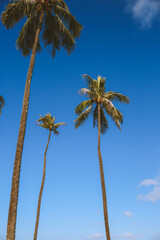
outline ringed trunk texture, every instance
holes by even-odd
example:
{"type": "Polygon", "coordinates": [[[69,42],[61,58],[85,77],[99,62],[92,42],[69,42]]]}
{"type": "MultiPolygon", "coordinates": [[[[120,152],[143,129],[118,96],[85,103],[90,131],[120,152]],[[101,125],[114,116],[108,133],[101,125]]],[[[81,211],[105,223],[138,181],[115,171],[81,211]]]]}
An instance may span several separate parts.
{"type": "Polygon", "coordinates": [[[44,13],[42,11],[40,18],[39,25],[36,32],[31,58],[28,72],[27,77],[24,94],[22,111],[21,116],[19,132],[16,151],[14,165],[12,179],[12,184],[10,198],[9,211],[8,215],[7,232],[6,240],[15,240],[15,232],[16,227],[17,209],[18,201],[19,185],[20,175],[21,163],[23,147],[24,140],[26,127],[27,118],[30,94],[30,88],[32,75],[34,66],[36,53],[37,45],[41,28],[41,27],[43,20],[44,13]]]}
{"type": "Polygon", "coordinates": [[[100,133],[101,127],[100,110],[101,106],[102,105],[98,104],[98,149],[99,165],[100,169],[101,185],[102,190],[103,204],[103,208],[104,216],[105,226],[106,236],[107,240],[111,240],[109,226],[108,216],[107,203],[106,193],[105,184],[103,168],[103,164],[102,159],[100,148],[100,133]]]}
{"type": "Polygon", "coordinates": [[[41,188],[40,189],[38,202],[37,211],[36,221],[34,235],[34,240],[37,240],[38,228],[39,222],[40,212],[41,202],[42,196],[44,185],[45,180],[46,168],[46,156],[47,152],[50,139],[51,135],[51,130],[50,130],[47,144],[44,156],[44,160],[43,171],[43,175],[41,184],[41,188]]]}

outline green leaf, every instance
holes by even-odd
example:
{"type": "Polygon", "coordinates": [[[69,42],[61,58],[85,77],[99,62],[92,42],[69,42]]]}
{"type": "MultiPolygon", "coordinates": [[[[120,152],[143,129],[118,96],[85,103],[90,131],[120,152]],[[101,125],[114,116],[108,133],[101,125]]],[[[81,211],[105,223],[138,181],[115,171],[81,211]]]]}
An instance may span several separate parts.
{"type": "Polygon", "coordinates": [[[27,18],[30,15],[33,10],[35,6],[35,1],[33,0],[18,0],[14,2],[8,4],[5,11],[2,14],[1,18],[3,25],[5,25],[7,29],[11,28],[12,27],[18,22],[26,16],[27,18]]]}
{"type": "Polygon", "coordinates": [[[92,98],[96,97],[95,93],[92,91],[86,88],[81,88],[83,89],[80,89],[79,93],[82,95],[84,95],[88,97],[89,98],[94,99],[92,98]]]}
{"type": "Polygon", "coordinates": [[[88,107],[84,112],[80,114],[78,118],[74,121],[75,123],[75,128],[77,128],[83,124],[89,116],[91,114],[92,110],[92,105],[88,107]]]}
{"type": "Polygon", "coordinates": [[[121,126],[120,126],[123,122],[123,116],[119,110],[115,108],[115,107],[112,102],[112,100],[121,101],[119,102],[129,103],[129,99],[126,96],[116,92],[116,93],[112,91],[105,93],[105,79],[100,76],[97,77],[97,80],[91,78],[88,74],[83,74],[83,78],[86,82],[88,88],[83,88],[78,92],[82,95],[86,95],[89,99],[89,100],[83,102],[78,105],[76,109],[76,113],[81,115],[76,120],[76,126],[74,127],[78,127],[83,124],[83,123],[87,118],[88,117],[90,112],[83,112],[86,103],[89,103],[89,101],[90,100],[92,105],[96,104],[96,106],[94,110],[92,115],[93,117],[93,127],[98,126],[98,104],[100,104],[101,108],[100,112],[101,126],[101,133],[105,133],[108,128],[108,122],[105,115],[105,112],[110,116],[120,130],[121,130],[121,126]]]}
{"type": "Polygon", "coordinates": [[[80,115],[85,109],[91,105],[92,105],[92,100],[90,99],[82,102],[76,107],[75,112],[77,115],[80,115]]]}
{"type": "Polygon", "coordinates": [[[55,56],[55,52],[61,48],[59,47],[64,47],[64,48],[70,55],[71,51],[73,51],[75,44],[75,42],[72,36],[69,31],[65,26],[61,20],[58,16],[53,16],[52,13],[48,12],[45,17],[44,22],[44,27],[42,35],[42,38],[45,44],[45,46],[49,46],[50,52],[53,57],[55,56]]]}
{"type": "Polygon", "coordinates": [[[61,123],[54,124],[54,128],[56,128],[56,130],[59,126],[63,126],[67,124],[63,122],[59,122],[61,123]]]}
{"type": "Polygon", "coordinates": [[[98,95],[102,96],[105,92],[105,78],[103,78],[100,76],[98,76],[97,81],[97,83],[98,95]]]}
{"type": "Polygon", "coordinates": [[[81,36],[80,35],[80,33],[82,29],[82,25],[78,23],[78,22],[75,18],[69,11],[69,8],[68,10],[60,6],[54,4],[53,7],[53,12],[56,16],[57,14],[63,22],[64,24],[68,29],[71,34],[72,34],[73,38],[81,36]]]}
{"type": "MultiPolygon", "coordinates": [[[[36,32],[38,28],[39,22],[39,15],[37,14],[32,14],[34,15],[30,15],[30,16],[27,20],[23,26],[23,27],[20,32],[19,36],[16,42],[16,45],[18,49],[24,55],[22,56],[26,56],[29,55],[32,50],[34,43],[36,32]]],[[[37,47],[37,51],[40,51],[41,49],[41,47],[39,41],[38,42],[37,47]]]]}
{"type": "Polygon", "coordinates": [[[105,98],[102,99],[103,103],[102,101],[102,106],[105,110],[108,115],[111,116],[112,119],[120,130],[121,130],[120,123],[122,124],[123,122],[123,116],[120,112],[120,111],[115,108],[111,101],[105,98]]]}
{"type": "Polygon", "coordinates": [[[101,129],[101,133],[104,134],[105,134],[105,133],[108,129],[108,122],[105,116],[105,114],[102,108],[102,106],[100,110],[100,115],[101,129]]]}
{"type": "Polygon", "coordinates": [[[37,120],[37,124],[42,127],[49,130],[54,132],[54,133],[58,135],[59,133],[57,129],[59,128],[59,126],[65,125],[67,124],[63,122],[55,124],[54,121],[55,123],[55,117],[51,117],[53,116],[49,113],[44,116],[44,117],[40,115],[41,117],[41,118],[37,120]]]}
{"type": "Polygon", "coordinates": [[[121,93],[110,91],[111,92],[106,92],[108,93],[104,94],[104,98],[105,97],[110,100],[113,101],[114,100],[118,102],[122,102],[128,104],[129,102],[129,98],[126,96],[121,94],[121,93]]]}
{"type": "MultiPolygon", "coordinates": [[[[105,116],[105,114],[101,106],[100,111],[100,119],[101,133],[104,134],[108,129],[108,122],[105,116]]],[[[98,104],[96,104],[96,106],[93,112],[93,127],[98,127],[98,104]]]]}
{"type": "MultiPolygon", "coordinates": [[[[58,51],[62,46],[67,52],[69,54],[74,50],[75,44],[75,37],[79,37],[82,27],[75,18],[70,12],[66,4],[63,0],[51,0],[47,1],[27,0],[18,0],[8,4],[5,11],[2,14],[2,23],[8,28],[12,27],[19,21],[23,18],[27,16],[27,20],[23,27],[17,40],[17,48],[21,51],[24,56],[29,55],[32,49],[35,37],[35,35],[39,22],[39,17],[43,10],[44,12],[44,21],[42,25],[42,38],[45,44],[49,48],[50,54],[54,57],[57,49],[58,51]]],[[[38,43],[37,50],[38,51],[41,49],[39,41],[38,43]]]]}
{"type": "Polygon", "coordinates": [[[62,0],[51,0],[51,3],[55,5],[58,5],[69,11],[67,4],[62,0]]]}
{"type": "Polygon", "coordinates": [[[86,81],[87,85],[87,86],[89,89],[91,91],[97,94],[98,87],[97,86],[97,81],[96,80],[91,78],[89,75],[85,74],[82,76],[85,81],[86,81]]]}

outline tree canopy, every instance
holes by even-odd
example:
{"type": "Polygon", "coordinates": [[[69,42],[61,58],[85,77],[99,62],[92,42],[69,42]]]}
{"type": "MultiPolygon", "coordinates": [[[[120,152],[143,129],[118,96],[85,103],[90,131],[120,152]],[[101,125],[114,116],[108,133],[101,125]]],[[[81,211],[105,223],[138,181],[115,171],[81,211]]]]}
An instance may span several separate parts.
{"type": "Polygon", "coordinates": [[[49,113],[47,114],[43,117],[44,116],[40,115],[41,118],[37,120],[37,124],[42,127],[49,130],[54,132],[57,136],[59,133],[57,129],[59,128],[59,126],[65,125],[67,124],[63,122],[59,123],[55,123],[55,117],[51,117],[53,116],[49,113]]]}
{"type": "Polygon", "coordinates": [[[88,99],[82,102],[76,107],[75,112],[78,116],[78,117],[75,121],[75,128],[77,128],[83,124],[90,115],[94,116],[93,117],[93,127],[98,126],[98,104],[100,104],[101,133],[105,133],[107,131],[108,127],[108,122],[105,113],[109,115],[115,123],[120,130],[121,130],[121,125],[123,122],[123,116],[119,110],[113,105],[113,101],[123,102],[127,104],[129,103],[129,100],[127,96],[123,95],[120,93],[111,91],[107,92],[106,93],[105,86],[105,78],[100,77],[99,75],[96,81],[96,79],[92,79],[90,76],[85,74],[83,77],[86,82],[88,88],[83,88],[78,92],[82,95],[86,96],[87,98],[88,99]]]}
{"type": "MultiPolygon", "coordinates": [[[[2,14],[1,18],[3,25],[5,25],[7,29],[11,28],[18,22],[22,19],[26,17],[26,21],[21,30],[18,38],[16,44],[18,49],[24,56],[29,55],[33,47],[36,31],[39,24],[39,20],[42,13],[44,14],[42,25],[41,39],[46,47],[48,47],[50,54],[54,57],[57,49],[58,51],[62,47],[70,54],[75,46],[75,38],[78,38],[82,29],[82,26],[70,12],[68,7],[63,0],[17,0],[12,2],[7,5],[6,10],[2,14]]],[[[37,52],[41,50],[41,45],[39,40],[37,48],[37,52]]]]}

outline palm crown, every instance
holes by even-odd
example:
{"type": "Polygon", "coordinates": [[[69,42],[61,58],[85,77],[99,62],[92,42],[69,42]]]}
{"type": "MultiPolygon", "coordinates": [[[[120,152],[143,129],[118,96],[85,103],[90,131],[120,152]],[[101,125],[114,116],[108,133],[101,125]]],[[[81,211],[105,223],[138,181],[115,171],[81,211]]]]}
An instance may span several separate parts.
{"type": "Polygon", "coordinates": [[[1,113],[1,109],[4,105],[4,100],[2,96],[0,94],[0,115],[1,113]]]}
{"type": "MultiPolygon", "coordinates": [[[[12,27],[23,18],[26,17],[26,21],[20,32],[19,36],[17,40],[17,47],[21,52],[24,56],[29,55],[33,47],[36,31],[38,27],[39,23],[40,16],[43,12],[44,15],[42,25],[42,33],[41,37],[45,45],[45,46],[49,47],[49,51],[54,58],[56,50],[58,50],[62,47],[69,53],[74,49],[75,43],[75,38],[79,37],[82,27],[75,18],[70,12],[66,4],[63,0],[17,0],[8,4],[5,11],[2,14],[2,23],[8,28],[12,27]]],[[[40,42],[38,42],[37,51],[41,50],[40,42]]]]}
{"type": "Polygon", "coordinates": [[[52,131],[57,135],[59,134],[58,130],[57,130],[59,126],[65,125],[67,124],[63,122],[55,124],[55,117],[52,117],[50,113],[46,114],[44,118],[41,114],[40,116],[42,117],[36,121],[38,122],[37,124],[42,127],[51,131],[52,131]]]}
{"type": "Polygon", "coordinates": [[[106,93],[105,90],[105,78],[100,77],[99,75],[96,81],[96,79],[92,79],[89,75],[83,75],[83,77],[87,83],[88,89],[83,87],[80,91],[79,90],[80,94],[84,95],[88,98],[87,100],[82,102],[76,107],[75,112],[78,116],[78,117],[75,121],[75,128],[77,128],[84,123],[91,113],[93,117],[93,127],[98,126],[98,103],[100,106],[100,119],[101,133],[105,133],[108,128],[108,122],[105,115],[105,111],[111,117],[119,129],[121,130],[121,126],[119,125],[123,123],[123,116],[119,110],[115,108],[115,107],[112,102],[113,100],[126,103],[129,103],[129,98],[117,92],[110,91],[106,93]]]}

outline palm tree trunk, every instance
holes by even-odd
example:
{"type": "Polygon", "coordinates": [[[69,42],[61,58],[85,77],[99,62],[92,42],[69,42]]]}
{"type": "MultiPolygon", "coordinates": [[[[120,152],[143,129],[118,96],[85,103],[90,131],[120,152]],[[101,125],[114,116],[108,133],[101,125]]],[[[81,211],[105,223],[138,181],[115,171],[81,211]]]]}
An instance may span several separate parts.
{"type": "Polygon", "coordinates": [[[34,236],[34,240],[37,240],[37,236],[38,230],[39,220],[40,212],[41,202],[43,190],[45,180],[46,164],[46,156],[49,143],[51,135],[51,130],[50,130],[47,144],[44,156],[44,161],[43,170],[43,174],[41,186],[39,196],[37,210],[36,222],[35,227],[34,236]]]}
{"type": "Polygon", "coordinates": [[[15,238],[15,230],[16,226],[17,210],[18,201],[19,185],[20,175],[21,163],[23,147],[24,140],[26,127],[26,123],[27,119],[29,102],[30,92],[30,87],[33,70],[34,66],[37,47],[37,45],[42,24],[44,15],[44,12],[42,12],[40,18],[39,25],[36,32],[31,58],[26,82],[24,95],[23,102],[20,125],[18,138],[16,152],[14,166],[12,178],[12,186],[11,190],[10,201],[8,217],[7,231],[7,235],[6,239],[9,240],[14,240],[15,238]]]}
{"type": "Polygon", "coordinates": [[[99,102],[98,107],[98,149],[99,165],[100,169],[101,185],[102,190],[103,204],[103,208],[104,216],[105,226],[106,236],[107,240],[110,240],[111,239],[110,235],[109,224],[108,218],[107,203],[106,195],[105,182],[104,178],[103,165],[101,153],[100,148],[100,133],[101,127],[100,110],[101,106],[99,102]]]}

